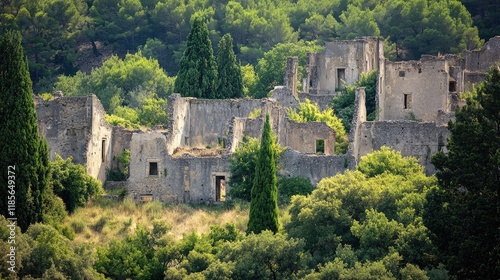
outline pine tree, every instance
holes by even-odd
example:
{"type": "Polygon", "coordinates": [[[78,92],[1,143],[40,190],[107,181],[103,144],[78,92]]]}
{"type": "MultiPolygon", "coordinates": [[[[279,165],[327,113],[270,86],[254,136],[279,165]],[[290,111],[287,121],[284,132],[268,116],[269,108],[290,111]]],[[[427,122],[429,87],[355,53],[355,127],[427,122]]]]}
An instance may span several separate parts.
{"type": "Polygon", "coordinates": [[[4,34],[0,40],[0,101],[0,156],[0,213],[8,218],[17,218],[17,223],[24,232],[31,223],[41,221],[44,195],[49,179],[48,151],[46,142],[39,137],[38,133],[37,120],[32,91],[32,83],[29,76],[27,60],[24,54],[21,44],[21,36],[19,32],[9,31],[4,34]],[[8,206],[9,201],[15,201],[15,210],[11,212],[8,206]]]}
{"type": "Polygon", "coordinates": [[[251,198],[250,215],[248,224],[247,233],[253,233],[257,234],[264,230],[270,230],[275,233],[278,231],[279,227],[277,198],[276,157],[276,152],[273,147],[272,138],[272,132],[269,119],[269,115],[267,113],[261,139],[261,145],[255,171],[255,176],[251,192],[251,198]]]}
{"type": "Polygon", "coordinates": [[[500,70],[497,66],[488,73],[487,78],[474,93],[465,106],[456,112],[456,122],[450,122],[449,127],[451,135],[447,145],[448,153],[438,153],[432,158],[432,162],[439,171],[437,175],[440,187],[430,192],[427,197],[427,203],[424,218],[425,225],[431,230],[436,237],[435,242],[440,250],[442,261],[450,272],[459,279],[496,279],[500,273],[500,266],[497,259],[500,254],[500,237],[499,233],[500,223],[500,201],[499,197],[500,175],[500,70]]]}
{"type": "Polygon", "coordinates": [[[201,18],[195,18],[193,25],[187,40],[187,47],[180,62],[180,68],[175,82],[174,91],[181,94],[183,96],[187,96],[201,98],[216,98],[216,94],[217,68],[207,26],[201,18]]]}
{"type": "Polygon", "coordinates": [[[233,48],[233,40],[230,34],[227,34],[223,36],[218,45],[219,51],[217,58],[218,75],[217,90],[217,98],[241,98],[243,95],[243,86],[241,69],[239,63],[237,63],[233,48]]]}

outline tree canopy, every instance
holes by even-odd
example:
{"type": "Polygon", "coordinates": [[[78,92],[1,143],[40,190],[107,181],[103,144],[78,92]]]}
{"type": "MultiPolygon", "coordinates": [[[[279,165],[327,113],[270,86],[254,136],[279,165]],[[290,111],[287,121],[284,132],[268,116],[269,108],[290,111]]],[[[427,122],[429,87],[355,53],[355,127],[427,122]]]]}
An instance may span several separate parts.
{"type": "Polygon", "coordinates": [[[500,210],[499,196],[500,176],[500,69],[495,65],[489,72],[486,79],[469,97],[465,106],[456,111],[456,121],[448,123],[451,135],[447,144],[448,153],[439,152],[432,158],[432,162],[439,170],[436,175],[439,181],[439,187],[428,194],[425,219],[426,225],[434,234],[441,253],[441,261],[451,269],[451,273],[459,278],[481,278],[488,279],[495,278],[500,271],[498,263],[498,256],[500,252],[500,243],[498,232],[500,221],[498,214],[500,210]]]}
{"type": "MultiPolygon", "coordinates": [[[[202,18],[208,29],[207,34],[212,42],[218,42],[224,34],[231,34],[234,40],[236,57],[243,65],[250,64],[257,68],[257,64],[264,54],[280,44],[294,44],[301,41],[313,42],[318,45],[334,39],[350,39],[356,36],[382,36],[391,47],[385,46],[392,52],[391,56],[400,59],[417,59],[423,54],[455,53],[480,47],[482,43],[478,35],[485,39],[495,35],[498,5],[491,1],[447,0],[432,1],[422,0],[411,1],[393,0],[360,1],[356,0],[324,0],[264,1],[164,0],[155,1],[139,0],[42,0],[33,2],[28,0],[7,0],[0,8],[0,33],[7,29],[19,29],[23,36],[23,44],[30,61],[30,73],[35,85],[35,91],[49,91],[58,74],[73,75],[82,65],[82,58],[99,58],[108,49],[122,58],[128,53],[134,53],[141,49],[150,57],[157,58],[170,76],[175,76],[180,68],[180,61],[187,47],[188,35],[195,18],[202,18]],[[478,29],[472,24],[477,23],[478,29]]],[[[267,94],[266,89],[273,86],[270,81],[265,81],[258,96],[267,94]]],[[[211,45],[217,51],[217,45],[211,45]]]]}
{"type": "Polygon", "coordinates": [[[18,31],[9,31],[0,38],[0,68],[0,97],[2,101],[0,108],[0,166],[3,170],[0,176],[1,188],[0,213],[6,217],[15,218],[23,231],[27,230],[29,225],[41,221],[44,207],[43,201],[46,191],[49,187],[49,179],[50,169],[48,155],[48,145],[38,134],[37,118],[33,98],[32,84],[28,70],[28,64],[21,43],[22,38],[18,31]]]}
{"type": "Polygon", "coordinates": [[[219,97],[216,95],[217,77],[217,67],[210,39],[207,25],[202,18],[196,18],[193,23],[192,27],[187,40],[187,46],[181,59],[180,64],[180,69],[176,78],[174,91],[184,96],[213,99],[219,97]]]}
{"type": "Polygon", "coordinates": [[[250,216],[248,224],[247,232],[257,234],[265,230],[269,230],[275,233],[279,230],[278,203],[278,198],[276,170],[276,157],[277,152],[274,149],[272,131],[268,114],[266,114],[266,118],[263,129],[261,139],[261,143],[255,168],[255,175],[253,182],[251,193],[251,197],[250,216]]]}

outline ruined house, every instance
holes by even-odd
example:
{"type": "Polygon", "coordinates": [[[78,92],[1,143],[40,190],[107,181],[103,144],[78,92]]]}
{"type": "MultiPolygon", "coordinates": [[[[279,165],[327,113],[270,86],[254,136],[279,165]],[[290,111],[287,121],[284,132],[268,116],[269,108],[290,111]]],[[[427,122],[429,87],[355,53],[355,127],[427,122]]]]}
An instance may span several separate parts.
{"type": "Polygon", "coordinates": [[[436,171],[430,162],[431,154],[444,149],[449,133],[445,123],[453,117],[456,106],[460,105],[459,94],[484,78],[484,74],[495,61],[500,61],[500,37],[491,38],[480,51],[466,52],[463,58],[454,55],[436,56],[424,56],[418,61],[391,62],[383,57],[383,41],[375,36],[327,43],[323,52],[309,55],[307,74],[302,81],[302,91],[298,91],[298,60],[290,57],[284,76],[284,85],[275,88],[270,99],[240,99],[208,100],[182,97],[175,93],[168,100],[169,123],[162,130],[134,131],[111,126],[105,122],[103,108],[96,96],[76,97],[59,97],[51,101],[36,100],[39,130],[48,139],[52,160],[56,152],[64,158],[72,156],[76,163],[85,164],[88,173],[102,181],[106,179],[106,171],[119,167],[116,158],[126,148],[132,152],[126,189],[137,199],[179,202],[215,202],[224,200],[228,191],[229,159],[245,135],[260,138],[265,114],[269,114],[273,130],[281,146],[287,147],[280,160],[281,173],[285,176],[299,176],[309,178],[314,185],[322,179],[353,168],[361,157],[385,145],[400,151],[404,156],[416,156],[429,174],[436,171]],[[286,107],[297,107],[299,100],[309,99],[323,109],[327,107],[340,87],[353,84],[361,75],[374,69],[378,70],[377,91],[377,120],[366,122],[365,89],[357,89],[354,114],[349,136],[350,148],[346,155],[333,155],[336,133],[324,123],[296,123],[287,118],[286,107]],[[249,118],[250,113],[260,109],[261,117],[249,118]]]}

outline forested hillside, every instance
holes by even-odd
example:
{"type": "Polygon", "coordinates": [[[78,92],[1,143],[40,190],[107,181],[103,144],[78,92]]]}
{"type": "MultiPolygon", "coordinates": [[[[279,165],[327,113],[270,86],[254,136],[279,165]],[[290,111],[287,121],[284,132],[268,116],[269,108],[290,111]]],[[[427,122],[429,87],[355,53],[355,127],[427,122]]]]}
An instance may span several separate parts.
{"type": "Polygon", "coordinates": [[[122,58],[128,53],[135,53],[141,49],[144,56],[156,58],[169,76],[175,76],[180,66],[180,62],[194,18],[199,17],[207,21],[210,37],[215,53],[218,53],[218,43],[224,34],[230,33],[234,40],[234,51],[241,65],[253,65],[258,76],[262,72],[260,60],[265,53],[282,44],[304,41],[313,42],[320,46],[326,41],[337,39],[349,39],[359,36],[381,36],[386,39],[386,54],[393,59],[418,59],[421,54],[458,53],[465,49],[473,49],[482,45],[479,35],[490,36],[498,30],[498,5],[490,1],[463,1],[472,11],[481,29],[474,27],[471,15],[459,0],[415,0],[411,1],[395,0],[371,0],[367,1],[351,0],[242,0],[238,1],[216,0],[44,0],[37,1],[23,0],[3,0],[0,9],[0,32],[10,29],[19,29],[23,37],[23,46],[30,62],[30,74],[35,86],[35,92],[50,92],[58,74],[73,75],[80,69],[90,70],[81,59],[83,55],[87,63],[92,56],[96,59],[111,52],[122,58]]]}

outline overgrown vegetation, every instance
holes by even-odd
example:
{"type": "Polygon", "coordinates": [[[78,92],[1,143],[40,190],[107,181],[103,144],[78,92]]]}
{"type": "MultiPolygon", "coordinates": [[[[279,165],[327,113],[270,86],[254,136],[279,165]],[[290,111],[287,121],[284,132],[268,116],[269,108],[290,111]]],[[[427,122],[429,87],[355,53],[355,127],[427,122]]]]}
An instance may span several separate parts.
{"type": "Polygon", "coordinates": [[[298,122],[324,122],[336,132],[336,136],[335,151],[336,154],[345,154],[347,151],[349,146],[347,133],[341,120],[334,113],[333,109],[330,108],[323,111],[320,111],[317,104],[312,103],[307,98],[304,102],[299,103],[299,107],[295,110],[287,107],[288,117],[289,119],[298,122]]]}
{"type": "MultiPolygon", "coordinates": [[[[417,59],[423,54],[455,53],[480,47],[482,43],[478,35],[483,39],[496,35],[499,5],[489,1],[476,2],[468,0],[437,1],[417,0],[413,1],[391,0],[363,1],[346,0],[252,1],[236,1],[190,0],[186,1],[172,0],[149,1],[127,0],[63,0],[19,1],[9,0],[0,7],[0,34],[7,29],[19,29],[23,37],[23,45],[30,60],[30,74],[35,84],[36,92],[49,92],[58,74],[74,75],[82,64],[82,60],[102,56],[103,45],[122,58],[128,53],[132,54],[140,50],[148,57],[159,61],[161,67],[172,77],[179,71],[181,58],[187,46],[187,38],[195,18],[201,18],[207,23],[209,36],[214,48],[218,51],[216,44],[224,34],[231,34],[234,40],[236,58],[244,65],[253,65],[261,77],[267,69],[256,66],[265,54],[280,44],[295,44],[302,41],[321,45],[334,39],[351,39],[357,36],[380,36],[386,39],[386,53],[397,59],[417,59]],[[473,17],[480,30],[473,26],[473,17]],[[469,12],[461,3],[465,4],[469,12]]],[[[259,86],[264,91],[272,85],[273,80],[264,78],[259,86]]]]}
{"type": "Polygon", "coordinates": [[[367,120],[371,121],[375,120],[377,112],[376,111],[376,97],[377,75],[377,70],[373,70],[368,73],[362,73],[360,79],[355,82],[354,86],[346,86],[340,89],[342,93],[334,98],[331,104],[336,116],[341,119],[346,131],[350,131],[352,119],[353,119],[355,98],[355,92],[356,88],[363,87],[365,88],[365,101],[367,116],[367,120]]]}

